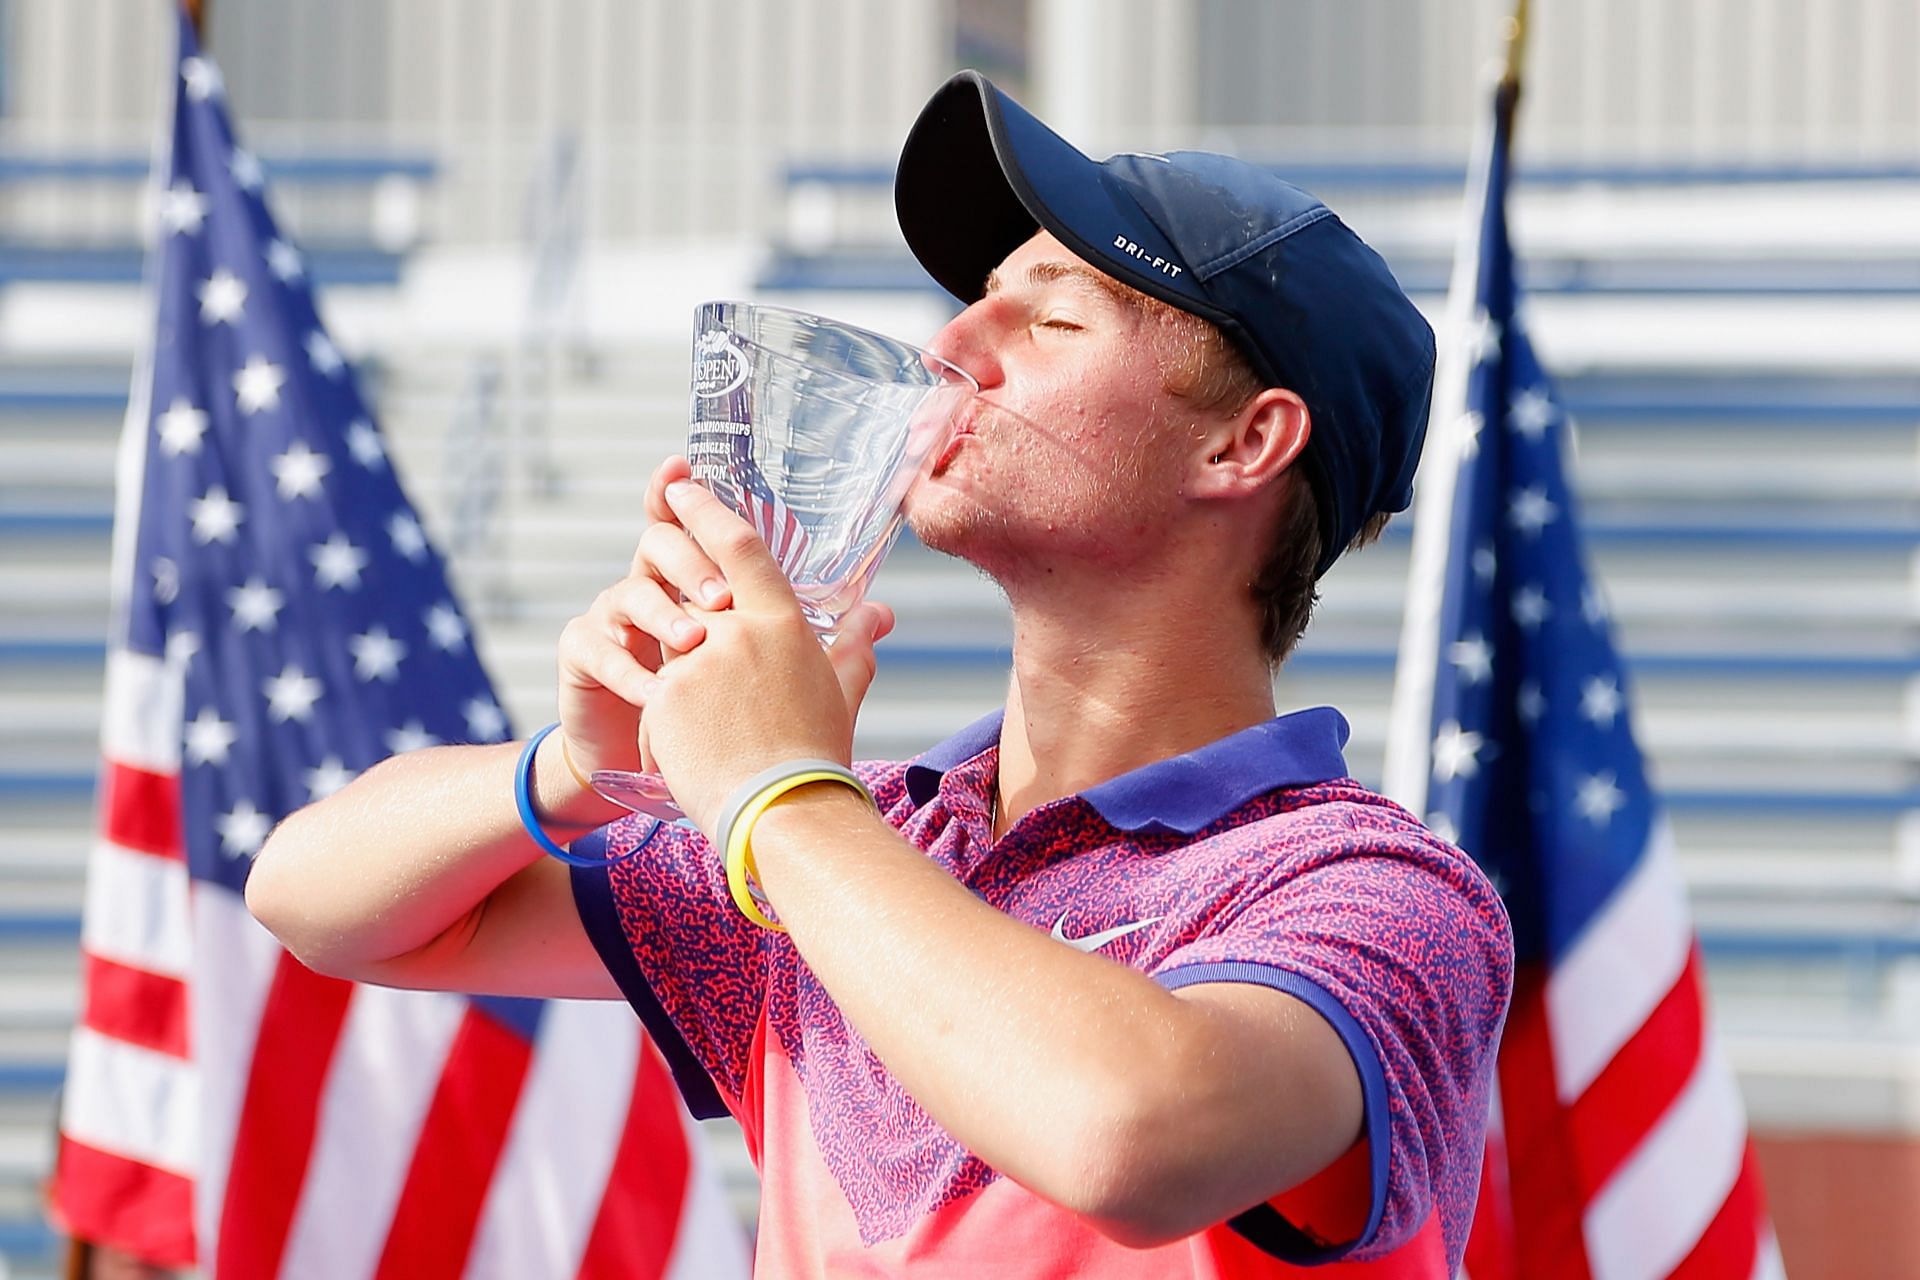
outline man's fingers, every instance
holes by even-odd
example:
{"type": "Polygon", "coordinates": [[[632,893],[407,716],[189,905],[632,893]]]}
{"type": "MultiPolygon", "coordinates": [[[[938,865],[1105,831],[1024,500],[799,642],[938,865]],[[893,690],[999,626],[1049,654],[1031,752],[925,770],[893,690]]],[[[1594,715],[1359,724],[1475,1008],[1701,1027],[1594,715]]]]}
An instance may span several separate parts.
{"type": "Polygon", "coordinates": [[[638,656],[584,619],[578,619],[563,632],[560,648],[561,679],[579,687],[589,688],[598,685],[634,707],[644,707],[647,689],[654,676],[638,656]]]}
{"type": "Polygon", "coordinates": [[[709,610],[723,608],[730,602],[730,594],[721,571],[678,523],[661,521],[650,525],[642,536],[636,562],[636,575],[660,580],[700,606],[709,610]]]}
{"type": "Polygon", "coordinates": [[[716,565],[730,587],[737,606],[761,610],[790,610],[796,606],[792,588],[761,537],[753,527],[700,486],[689,481],[670,484],[665,491],[666,500],[682,526],[716,565]]]}
{"type": "Polygon", "coordinates": [[[628,629],[644,634],[665,653],[688,651],[705,638],[705,625],[697,620],[653,578],[632,576],[602,591],[594,611],[615,632],[628,629]]]}
{"type": "Polygon", "coordinates": [[[650,479],[643,505],[647,516],[652,521],[673,521],[675,517],[665,498],[665,489],[672,483],[690,479],[692,472],[691,462],[680,454],[668,456],[655,471],[650,479]]]}
{"type": "Polygon", "coordinates": [[[877,671],[874,644],[892,631],[895,621],[893,611],[883,604],[868,601],[846,614],[838,637],[828,652],[831,664],[850,711],[857,712],[877,671]]]}

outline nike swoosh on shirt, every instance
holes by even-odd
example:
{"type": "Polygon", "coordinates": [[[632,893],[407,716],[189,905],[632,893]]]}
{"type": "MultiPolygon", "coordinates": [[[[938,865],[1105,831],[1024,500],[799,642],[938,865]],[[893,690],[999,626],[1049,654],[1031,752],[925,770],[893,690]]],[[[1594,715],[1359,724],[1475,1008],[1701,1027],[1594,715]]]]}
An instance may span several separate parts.
{"type": "Polygon", "coordinates": [[[1077,938],[1067,936],[1064,928],[1068,913],[1063,913],[1053,926],[1051,935],[1054,939],[1084,952],[1090,953],[1119,938],[1158,922],[1162,917],[1155,917],[1131,923],[1119,925],[1102,931],[1077,938]]]}

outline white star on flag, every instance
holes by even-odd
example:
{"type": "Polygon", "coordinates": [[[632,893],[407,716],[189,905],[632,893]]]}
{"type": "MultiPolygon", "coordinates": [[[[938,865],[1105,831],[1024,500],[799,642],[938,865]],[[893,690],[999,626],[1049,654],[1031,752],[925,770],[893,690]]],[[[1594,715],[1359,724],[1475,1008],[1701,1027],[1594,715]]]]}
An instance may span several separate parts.
{"type": "Polygon", "coordinates": [[[225,268],[219,268],[199,286],[196,292],[201,302],[200,317],[204,324],[231,323],[241,318],[248,292],[245,282],[225,268]]]}
{"type": "Polygon", "coordinates": [[[1497,571],[1497,557],[1491,543],[1483,543],[1474,549],[1471,559],[1471,568],[1477,582],[1483,587],[1491,586],[1497,571]]]}
{"type": "Polygon", "coordinates": [[[1459,456],[1465,460],[1472,460],[1478,453],[1481,433],[1484,427],[1484,416],[1477,411],[1469,410],[1461,415],[1456,421],[1455,430],[1459,456]]]}
{"type": "Polygon", "coordinates": [[[1514,401],[1509,411],[1509,425],[1514,431],[1532,442],[1539,442],[1558,414],[1553,402],[1543,388],[1536,386],[1520,394],[1514,401]]]}
{"type": "Polygon", "coordinates": [[[209,706],[202,709],[195,718],[184,725],[184,744],[188,763],[192,765],[212,764],[218,766],[226,766],[231,747],[239,736],[234,724],[221,720],[215,707],[209,706]]]}
{"type": "Polygon", "coordinates": [[[442,603],[433,607],[423,618],[432,643],[439,649],[451,651],[464,647],[467,629],[457,610],[449,603],[442,603]]]}
{"type": "Polygon", "coordinates": [[[1510,495],[1509,522],[1517,529],[1529,536],[1536,536],[1559,515],[1557,506],[1550,500],[1544,489],[1538,486],[1531,486],[1510,495]]]}
{"type": "Polygon", "coordinates": [[[1529,680],[1521,683],[1516,696],[1516,709],[1523,722],[1530,727],[1538,723],[1546,708],[1546,700],[1537,682],[1529,680]]]}
{"type": "Polygon", "coordinates": [[[303,780],[309,792],[310,800],[317,801],[333,794],[341,789],[356,776],[355,771],[347,769],[338,757],[330,755],[324,759],[318,767],[306,771],[303,780]]]}
{"type": "Polygon", "coordinates": [[[234,374],[232,379],[239,411],[246,414],[277,409],[280,403],[280,389],[287,379],[282,368],[267,361],[264,356],[256,354],[249,358],[247,364],[234,374]]]}
{"type": "Polygon", "coordinates": [[[358,419],[347,428],[347,442],[354,459],[364,468],[371,470],[379,469],[385,462],[385,449],[377,430],[366,419],[358,419]]]}
{"type": "Polygon", "coordinates": [[[229,171],[237,186],[248,192],[258,192],[264,184],[264,173],[261,163],[252,153],[242,148],[234,147],[228,161],[229,171]]]}
{"type": "Polygon", "coordinates": [[[195,102],[204,102],[210,97],[218,95],[223,89],[223,79],[216,65],[205,58],[194,56],[183,60],[180,67],[188,98],[195,102]]]}
{"type": "Polygon", "coordinates": [[[160,198],[159,215],[163,227],[171,234],[198,234],[208,212],[208,200],[182,178],[176,181],[160,198]]]}
{"type": "Polygon", "coordinates": [[[1468,350],[1472,363],[1482,363],[1499,356],[1502,328],[1485,309],[1481,309],[1473,316],[1468,333],[1468,350]]]}
{"type": "Polygon", "coordinates": [[[427,543],[424,531],[418,520],[409,512],[402,511],[395,514],[388,522],[387,528],[394,550],[408,560],[418,563],[426,559],[427,543]]]}
{"type": "Polygon", "coordinates": [[[221,837],[223,851],[234,857],[251,857],[257,853],[271,829],[272,823],[269,817],[257,809],[250,800],[241,799],[230,812],[215,818],[215,826],[221,837]]]}
{"type": "Polygon", "coordinates": [[[1582,592],[1581,612],[1584,620],[1592,627],[1599,627],[1609,618],[1609,610],[1605,596],[1596,581],[1589,580],[1582,592]]]}
{"type": "Polygon", "coordinates": [[[351,590],[360,588],[360,575],[370,559],[367,553],[349,542],[344,532],[336,532],[324,543],[313,546],[309,552],[309,557],[315,566],[315,581],[320,588],[344,587],[351,590]]]}
{"type": "Polygon", "coordinates": [[[471,738],[477,742],[495,742],[503,739],[506,732],[506,718],[501,709],[491,699],[475,698],[465,703],[462,710],[466,718],[471,738]]]}
{"type": "Polygon", "coordinates": [[[177,671],[185,668],[198,653],[201,646],[200,637],[193,631],[179,630],[169,633],[165,644],[164,659],[167,664],[177,671]]]}
{"type": "Polygon", "coordinates": [[[1459,671],[1461,679],[1469,685],[1478,684],[1490,678],[1492,673],[1492,651],[1485,639],[1477,631],[1450,645],[1448,657],[1459,671]]]}
{"type": "Polygon", "coordinates": [[[276,478],[279,496],[283,501],[314,496],[320,492],[321,481],[332,469],[331,461],[323,454],[314,452],[304,440],[295,440],[285,452],[272,458],[269,465],[276,478]]]}
{"type": "Polygon", "coordinates": [[[324,332],[315,330],[306,337],[305,348],[312,367],[323,376],[334,377],[344,368],[344,360],[337,348],[324,332]]]}
{"type": "Polygon", "coordinates": [[[167,457],[178,457],[184,454],[197,454],[208,425],[208,416],[184,398],[176,396],[170,407],[156,419],[163,452],[167,457]]]}
{"type": "Polygon", "coordinates": [[[195,541],[203,545],[215,543],[227,544],[236,541],[236,530],[245,517],[243,507],[229,498],[224,487],[215,485],[203,497],[189,504],[188,511],[193,526],[192,533],[195,541]]]}
{"type": "Polygon", "coordinates": [[[149,568],[154,579],[153,596],[162,605],[170,604],[178,597],[179,583],[178,565],[172,560],[165,557],[156,557],[149,568]]]}
{"type": "Polygon", "coordinates": [[[1581,715],[1599,727],[1611,728],[1622,706],[1621,693],[1613,676],[1609,674],[1594,677],[1585,682],[1582,692],[1581,715]]]}
{"type": "Polygon", "coordinates": [[[1450,720],[1443,724],[1433,744],[1432,753],[1434,778],[1442,784],[1448,783],[1457,778],[1469,778],[1478,774],[1478,755],[1485,743],[1481,734],[1463,729],[1458,721],[1450,720]]]}
{"type": "Polygon", "coordinates": [[[284,594],[270,587],[257,575],[241,587],[230,590],[227,594],[227,600],[232,610],[234,626],[242,632],[275,630],[277,624],[277,614],[284,605],[284,594]]]}
{"type": "Polygon", "coordinates": [[[289,664],[280,674],[266,681],[262,687],[269,700],[269,716],[276,724],[292,720],[304,723],[311,716],[313,706],[323,694],[323,687],[318,680],[308,675],[296,664],[289,664]]]}
{"type": "Polygon", "coordinates": [[[290,283],[304,274],[303,259],[299,252],[289,244],[276,238],[270,242],[265,252],[267,263],[272,274],[283,283],[290,283]]]}
{"type": "Polygon", "coordinates": [[[1429,814],[1424,821],[1430,832],[1439,839],[1447,843],[1458,845],[1458,833],[1451,816],[1441,810],[1429,814]]]}
{"type": "Polygon", "coordinates": [[[1612,814],[1625,805],[1626,795],[1617,787],[1615,773],[1609,770],[1584,778],[1580,785],[1575,800],[1576,811],[1596,826],[1603,827],[1609,825],[1612,814]]]}
{"type": "Polygon", "coordinates": [[[384,734],[384,742],[392,753],[396,755],[422,749],[439,744],[439,739],[427,732],[418,719],[407,721],[404,726],[384,734]]]}
{"type": "Polygon", "coordinates": [[[390,635],[384,626],[376,625],[367,632],[350,638],[347,644],[354,657],[356,677],[364,682],[379,680],[390,682],[397,678],[397,665],[406,654],[406,645],[390,635]]]}
{"type": "Polygon", "coordinates": [[[1544,592],[1538,585],[1528,584],[1515,593],[1511,603],[1511,613],[1517,625],[1529,632],[1537,630],[1552,613],[1552,608],[1544,592]]]}

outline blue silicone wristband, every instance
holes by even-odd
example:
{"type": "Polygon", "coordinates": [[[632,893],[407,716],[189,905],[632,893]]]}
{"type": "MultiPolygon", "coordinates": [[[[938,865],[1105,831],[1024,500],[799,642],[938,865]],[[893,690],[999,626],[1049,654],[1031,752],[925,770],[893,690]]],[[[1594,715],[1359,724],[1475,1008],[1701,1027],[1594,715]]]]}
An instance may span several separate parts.
{"type": "Polygon", "coordinates": [[[632,850],[614,858],[594,858],[577,855],[551,839],[544,831],[534,810],[531,792],[533,762],[540,743],[561,726],[556,722],[545,727],[531,737],[520,755],[515,772],[514,791],[518,815],[527,833],[545,853],[571,866],[590,868],[610,867],[631,860],[646,849],[663,824],[656,818],[647,834],[632,850]]]}

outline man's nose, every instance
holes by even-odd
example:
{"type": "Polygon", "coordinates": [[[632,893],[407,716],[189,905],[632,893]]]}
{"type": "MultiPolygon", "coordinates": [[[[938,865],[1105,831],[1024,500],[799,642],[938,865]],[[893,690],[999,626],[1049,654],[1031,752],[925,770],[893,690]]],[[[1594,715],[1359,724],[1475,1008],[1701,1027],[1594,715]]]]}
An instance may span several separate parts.
{"type": "Polygon", "coordinates": [[[927,346],[931,353],[967,372],[984,390],[997,385],[1003,377],[985,312],[987,308],[986,302],[976,302],[964,310],[939,331],[927,346]]]}

